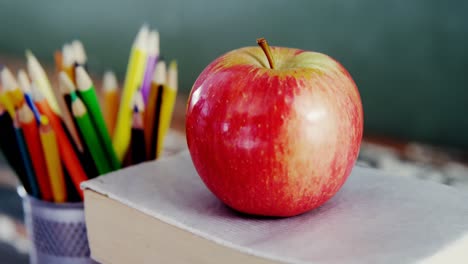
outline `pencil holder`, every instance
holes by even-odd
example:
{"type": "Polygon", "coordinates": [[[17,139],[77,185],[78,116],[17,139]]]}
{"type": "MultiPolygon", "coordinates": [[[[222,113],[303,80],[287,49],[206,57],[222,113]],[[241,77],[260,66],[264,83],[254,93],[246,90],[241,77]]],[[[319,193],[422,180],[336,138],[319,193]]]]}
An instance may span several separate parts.
{"type": "Polygon", "coordinates": [[[58,204],[39,200],[26,194],[24,190],[17,190],[22,198],[26,226],[29,238],[31,242],[30,253],[30,263],[37,264],[47,263],[48,264],[82,264],[95,263],[90,257],[90,252],[87,237],[84,214],[83,203],[62,203],[58,204]]]}

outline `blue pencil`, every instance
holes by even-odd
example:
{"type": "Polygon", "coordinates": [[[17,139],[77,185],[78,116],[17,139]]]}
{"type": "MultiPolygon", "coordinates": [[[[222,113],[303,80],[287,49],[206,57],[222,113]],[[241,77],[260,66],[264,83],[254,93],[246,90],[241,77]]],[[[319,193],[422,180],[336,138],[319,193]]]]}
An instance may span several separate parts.
{"type": "Polygon", "coordinates": [[[40,114],[37,108],[34,103],[34,102],[30,93],[26,93],[25,91],[24,96],[25,100],[27,104],[31,109],[34,115],[37,124],[38,123],[39,123],[40,118],[40,114]]]}
{"type": "Polygon", "coordinates": [[[22,159],[23,164],[25,168],[28,179],[31,189],[31,195],[37,198],[40,198],[40,193],[34,172],[29,154],[26,148],[26,146],[24,138],[21,127],[20,128],[15,120],[14,125],[15,135],[22,159]]]}

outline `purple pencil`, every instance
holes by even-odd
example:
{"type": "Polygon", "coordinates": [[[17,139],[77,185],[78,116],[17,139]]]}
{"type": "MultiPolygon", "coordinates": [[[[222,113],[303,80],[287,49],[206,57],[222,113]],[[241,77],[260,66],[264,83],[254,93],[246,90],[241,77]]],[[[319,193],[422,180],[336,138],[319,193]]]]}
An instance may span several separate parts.
{"type": "Polygon", "coordinates": [[[156,64],[160,53],[159,34],[158,32],[153,30],[149,33],[148,42],[148,46],[149,48],[148,53],[148,57],[143,80],[141,87],[141,91],[146,105],[149,97],[152,79],[156,64]]]}

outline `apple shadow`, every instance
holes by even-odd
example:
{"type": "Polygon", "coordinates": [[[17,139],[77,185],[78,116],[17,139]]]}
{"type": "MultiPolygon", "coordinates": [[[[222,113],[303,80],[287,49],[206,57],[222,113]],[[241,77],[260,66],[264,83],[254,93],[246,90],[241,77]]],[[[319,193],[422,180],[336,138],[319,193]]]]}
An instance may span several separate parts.
{"type": "Polygon", "coordinates": [[[197,200],[200,206],[183,206],[184,202],[174,206],[203,218],[195,227],[205,232],[207,237],[216,237],[243,247],[280,258],[285,257],[308,263],[411,263],[423,260],[437,253],[461,238],[468,230],[468,207],[466,203],[468,196],[464,199],[460,199],[460,194],[448,187],[421,181],[414,181],[391,176],[380,176],[380,172],[370,169],[359,169],[354,171],[341,190],[331,199],[323,205],[307,213],[288,218],[257,216],[241,213],[225,205],[212,195],[204,186],[191,189],[200,191],[191,193],[186,198],[192,201],[197,200]],[[280,254],[277,249],[282,249],[280,254]]]}

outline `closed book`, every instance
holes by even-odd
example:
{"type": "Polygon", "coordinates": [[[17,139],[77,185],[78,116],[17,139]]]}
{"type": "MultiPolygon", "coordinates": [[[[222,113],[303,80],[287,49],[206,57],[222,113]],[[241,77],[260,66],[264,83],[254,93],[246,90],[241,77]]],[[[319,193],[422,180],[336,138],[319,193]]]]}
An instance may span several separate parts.
{"type": "Polygon", "coordinates": [[[242,263],[251,264],[284,263],[302,264],[375,263],[468,263],[468,195],[444,185],[401,177],[373,169],[356,166],[343,187],[335,196],[319,208],[295,217],[285,218],[270,218],[250,216],[238,213],[221,203],[205,186],[197,174],[187,149],[178,154],[152,162],[147,162],[96,178],[82,184],[85,196],[85,215],[92,258],[103,263],[190,263],[227,264],[242,263]]]}

